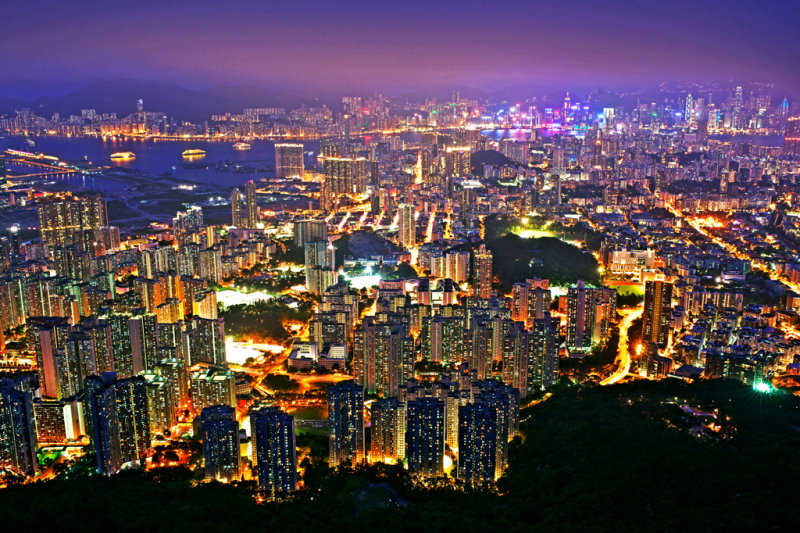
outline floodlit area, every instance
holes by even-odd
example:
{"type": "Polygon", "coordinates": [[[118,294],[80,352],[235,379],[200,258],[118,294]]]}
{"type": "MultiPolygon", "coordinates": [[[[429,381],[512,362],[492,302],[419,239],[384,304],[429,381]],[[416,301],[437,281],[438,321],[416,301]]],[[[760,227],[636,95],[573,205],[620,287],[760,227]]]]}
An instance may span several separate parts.
{"type": "Polygon", "coordinates": [[[243,365],[248,358],[258,359],[265,352],[276,354],[280,354],[284,349],[282,345],[264,344],[260,344],[249,342],[243,342],[235,341],[230,337],[226,339],[226,362],[234,364],[243,365]]]}
{"type": "Polygon", "coordinates": [[[274,295],[261,291],[243,292],[238,290],[224,289],[217,291],[217,301],[227,307],[235,305],[246,304],[252,304],[258,301],[266,301],[274,298],[274,295]]]}
{"type": "Polygon", "coordinates": [[[534,229],[521,229],[515,232],[518,236],[525,239],[538,238],[552,237],[556,236],[552,232],[534,229]]]}

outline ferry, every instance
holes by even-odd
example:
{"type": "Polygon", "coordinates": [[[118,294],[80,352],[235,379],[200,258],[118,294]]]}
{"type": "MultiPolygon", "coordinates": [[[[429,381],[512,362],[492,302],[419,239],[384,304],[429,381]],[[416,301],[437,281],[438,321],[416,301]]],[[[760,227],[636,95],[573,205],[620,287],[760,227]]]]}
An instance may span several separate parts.
{"type": "Polygon", "coordinates": [[[238,142],[232,145],[233,149],[242,151],[251,149],[251,144],[250,144],[246,142],[238,142]]]}
{"type": "Polygon", "coordinates": [[[194,157],[201,157],[206,155],[205,151],[201,149],[189,149],[182,152],[182,156],[185,157],[189,158],[194,157]]]}
{"type": "Polygon", "coordinates": [[[115,160],[130,160],[135,158],[135,154],[132,152],[115,152],[110,155],[110,159],[115,160]]]}

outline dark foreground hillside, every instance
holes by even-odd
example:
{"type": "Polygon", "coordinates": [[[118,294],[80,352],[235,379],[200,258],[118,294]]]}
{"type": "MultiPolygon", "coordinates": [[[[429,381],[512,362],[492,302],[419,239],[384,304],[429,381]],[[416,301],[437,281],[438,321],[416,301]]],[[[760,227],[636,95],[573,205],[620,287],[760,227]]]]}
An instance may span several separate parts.
{"type": "Polygon", "coordinates": [[[252,531],[407,530],[412,527],[432,531],[608,531],[756,531],[795,530],[796,489],[800,473],[800,414],[796,398],[784,395],[766,395],[737,384],[721,381],[688,386],[677,382],[645,383],[604,388],[559,390],[549,400],[524,412],[526,440],[513,446],[508,478],[500,481],[502,496],[476,491],[441,489],[422,491],[413,486],[401,468],[374,466],[356,473],[334,474],[312,467],[305,479],[315,490],[301,492],[292,502],[256,505],[248,488],[216,485],[190,486],[191,474],[185,471],[162,471],[160,483],[150,475],[127,473],[104,479],[95,476],[13,488],[0,493],[0,512],[4,531],[20,531],[24,528],[40,531],[252,531]]]}

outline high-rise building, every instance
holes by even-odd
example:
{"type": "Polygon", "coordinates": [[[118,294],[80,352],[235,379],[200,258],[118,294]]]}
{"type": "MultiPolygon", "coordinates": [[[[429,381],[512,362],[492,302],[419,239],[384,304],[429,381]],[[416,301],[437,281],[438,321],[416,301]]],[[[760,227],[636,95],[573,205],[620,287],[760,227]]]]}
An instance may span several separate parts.
{"type": "Polygon", "coordinates": [[[379,461],[389,464],[402,462],[405,456],[406,411],[404,404],[399,402],[397,398],[389,397],[379,399],[373,402],[370,410],[371,430],[370,434],[371,440],[370,457],[371,461],[379,461]]]}
{"type": "Polygon", "coordinates": [[[646,281],[645,286],[644,309],[642,327],[642,342],[651,342],[661,347],[666,346],[669,340],[672,294],[673,284],[662,281],[646,281]]]}
{"type": "Polygon", "coordinates": [[[529,279],[524,282],[514,283],[512,290],[512,300],[511,319],[520,321],[530,325],[534,319],[543,318],[544,314],[548,312],[550,308],[551,298],[551,293],[549,289],[549,281],[545,279],[529,279]]]}
{"type": "Polygon", "coordinates": [[[413,248],[416,244],[416,231],[415,208],[413,205],[404,203],[398,206],[399,219],[398,226],[398,238],[400,245],[407,249],[413,248]]]}
{"type": "Polygon", "coordinates": [[[800,156],[800,116],[787,118],[782,148],[782,155],[800,156]]]}
{"type": "Polygon", "coordinates": [[[233,188],[230,199],[231,203],[232,226],[238,227],[242,227],[243,223],[242,212],[242,196],[241,191],[237,188],[233,188]]]}
{"type": "Polygon", "coordinates": [[[194,413],[200,413],[207,407],[222,405],[231,406],[236,406],[235,385],[235,381],[233,373],[226,369],[209,367],[192,373],[191,378],[191,386],[192,406],[194,413]]]}
{"type": "Polygon", "coordinates": [[[251,229],[255,229],[260,219],[260,213],[257,200],[257,187],[254,181],[250,180],[245,185],[245,196],[247,223],[247,228],[251,229]]]}
{"type": "Polygon", "coordinates": [[[457,470],[458,478],[466,482],[476,484],[484,484],[494,482],[496,478],[496,467],[498,436],[498,422],[497,409],[486,402],[481,401],[461,406],[458,411],[458,463],[457,470]]]}
{"type": "Polygon", "coordinates": [[[280,178],[304,178],[304,173],[303,144],[295,143],[276,143],[274,146],[275,150],[276,172],[276,176],[280,178]]]}
{"type": "Polygon", "coordinates": [[[7,187],[7,171],[5,155],[0,153],[0,190],[5,190],[7,187]]]}
{"type": "Polygon", "coordinates": [[[151,443],[150,425],[148,404],[147,383],[143,377],[139,376],[131,378],[116,380],[114,384],[115,390],[120,450],[122,463],[144,461],[151,443]]]}
{"type": "Polygon", "coordinates": [[[608,337],[610,327],[616,313],[616,291],[608,288],[587,288],[584,281],[578,281],[577,286],[569,289],[567,295],[567,311],[568,315],[566,345],[569,350],[577,352],[584,352],[590,350],[594,344],[605,342],[608,337]]]}
{"type": "Polygon", "coordinates": [[[326,220],[302,220],[293,222],[293,241],[295,246],[305,246],[306,243],[314,241],[328,241],[328,230],[326,220]]]}
{"type": "Polygon", "coordinates": [[[463,283],[468,281],[469,269],[469,257],[470,255],[468,251],[448,251],[445,257],[445,276],[450,279],[458,283],[463,283]]]}
{"type": "Polygon", "coordinates": [[[413,338],[407,334],[406,329],[402,324],[387,322],[376,323],[373,317],[365,317],[361,327],[354,334],[354,361],[356,382],[363,386],[370,392],[382,391],[386,396],[397,396],[400,386],[413,376],[414,350],[413,338]]]}
{"type": "Polygon", "coordinates": [[[527,392],[522,388],[520,383],[519,389],[522,397],[551,387],[557,384],[559,380],[559,348],[558,333],[561,322],[556,318],[551,318],[549,311],[542,318],[533,320],[530,337],[528,370],[527,375],[527,392]]]}
{"type": "Polygon", "coordinates": [[[84,382],[84,412],[86,419],[86,428],[91,440],[92,448],[95,453],[98,474],[109,475],[116,473],[123,463],[122,453],[120,443],[120,427],[117,417],[117,408],[116,389],[114,385],[115,375],[111,373],[107,373],[100,376],[91,376],[86,378],[84,382]]]}
{"type": "Polygon", "coordinates": [[[291,492],[295,490],[297,485],[297,468],[294,417],[285,413],[276,407],[265,407],[252,412],[250,416],[250,423],[252,434],[252,440],[251,445],[254,449],[255,465],[258,481],[259,489],[268,491],[281,492],[291,492]]]}
{"type": "Polygon", "coordinates": [[[474,254],[473,263],[473,292],[478,298],[487,299],[491,297],[492,291],[492,279],[493,281],[492,264],[493,260],[491,251],[486,248],[485,244],[481,244],[480,249],[474,254]]]}
{"type": "Polygon", "coordinates": [[[38,465],[36,453],[37,445],[37,437],[34,411],[32,401],[32,395],[26,379],[3,378],[0,382],[0,463],[7,463],[14,471],[24,475],[34,475],[38,469],[38,465]]]}
{"type": "Polygon", "coordinates": [[[216,405],[203,408],[200,419],[205,467],[205,481],[231,482],[240,478],[240,455],[239,426],[234,408],[226,405],[216,405]]]}
{"type": "Polygon", "coordinates": [[[329,451],[329,464],[333,469],[343,463],[355,464],[364,460],[365,453],[364,430],[364,392],[361,386],[352,381],[346,381],[330,386],[328,390],[329,451]]]}
{"type": "Polygon", "coordinates": [[[309,291],[315,294],[321,294],[329,287],[338,283],[338,274],[334,273],[335,267],[335,249],[331,243],[326,240],[320,241],[310,241],[305,244],[305,268],[306,286],[309,291]]]}
{"type": "Polygon", "coordinates": [[[107,225],[107,214],[105,201],[99,196],[88,196],[82,197],[68,196],[66,197],[41,200],[37,206],[38,216],[42,241],[52,246],[64,246],[70,244],[78,244],[82,242],[81,236],[85,231],[96,230],[107,225]]]}
{"type": "Polygon", "coordinates": [[[337,157],[326,157],[324,161],[324,166],[325,182],[329,185],[331,194],[359,194],[366,192],[367,178],[367,160],[363,158],[337,157]]]}
{"type": "Polygon", "coordinates": [[[435,477],[443,475],[444,469],[445,410],[443,401],[437,398],[424,397],[407,402],[407,427],[406,434],[408,469],[411,474],[435,477]]]}
{"type": "Polygon", "coordinates": [[[519,406],[520,394],[516,388],[491,379],[473,382],[473,393],[475,403],[484,402],[495,410],[497,415],[496,436],[495,480],[501,476],[508,464],[508,442],[519,433],[519,406]]]}

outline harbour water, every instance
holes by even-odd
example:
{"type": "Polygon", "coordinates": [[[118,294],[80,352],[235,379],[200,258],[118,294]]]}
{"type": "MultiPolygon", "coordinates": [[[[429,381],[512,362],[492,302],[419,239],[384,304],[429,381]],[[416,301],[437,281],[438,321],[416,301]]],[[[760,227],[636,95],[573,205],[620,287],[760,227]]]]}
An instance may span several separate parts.
{"type": "MultiPolygon", "coordinates": [[[[251,150],[235,150],[232,142],[200,141],[107,140],[90,137],[70,138],[68,137],[31,137],[35,143],[33,147],[26,145],[24,137],[7,137],[0,139],[0,150],[11,148],[51,155],[70,161],[87,161],[99,166],[118,167],[132,169],[154,177],[162,176],[225,188],[241,185],[249,180],[274,175],[275,167],[274,142],[263,140],[247,141],[251,146],[251,150]],[[182,156],[183,150],[200,149],[206,152],[205,156],[189,159],[182,156]],[[117,152],[132,152],[135,158],[111,160],[110,155],[117,152]]],[[[114,181],[98,176],[75,174],[52,178],[67,180],[76,186],[92,188],[102,191],[114,187],[114,181]]],[[[303,141],[308,167],[319,150],[319,141],[303,141]]]]}

